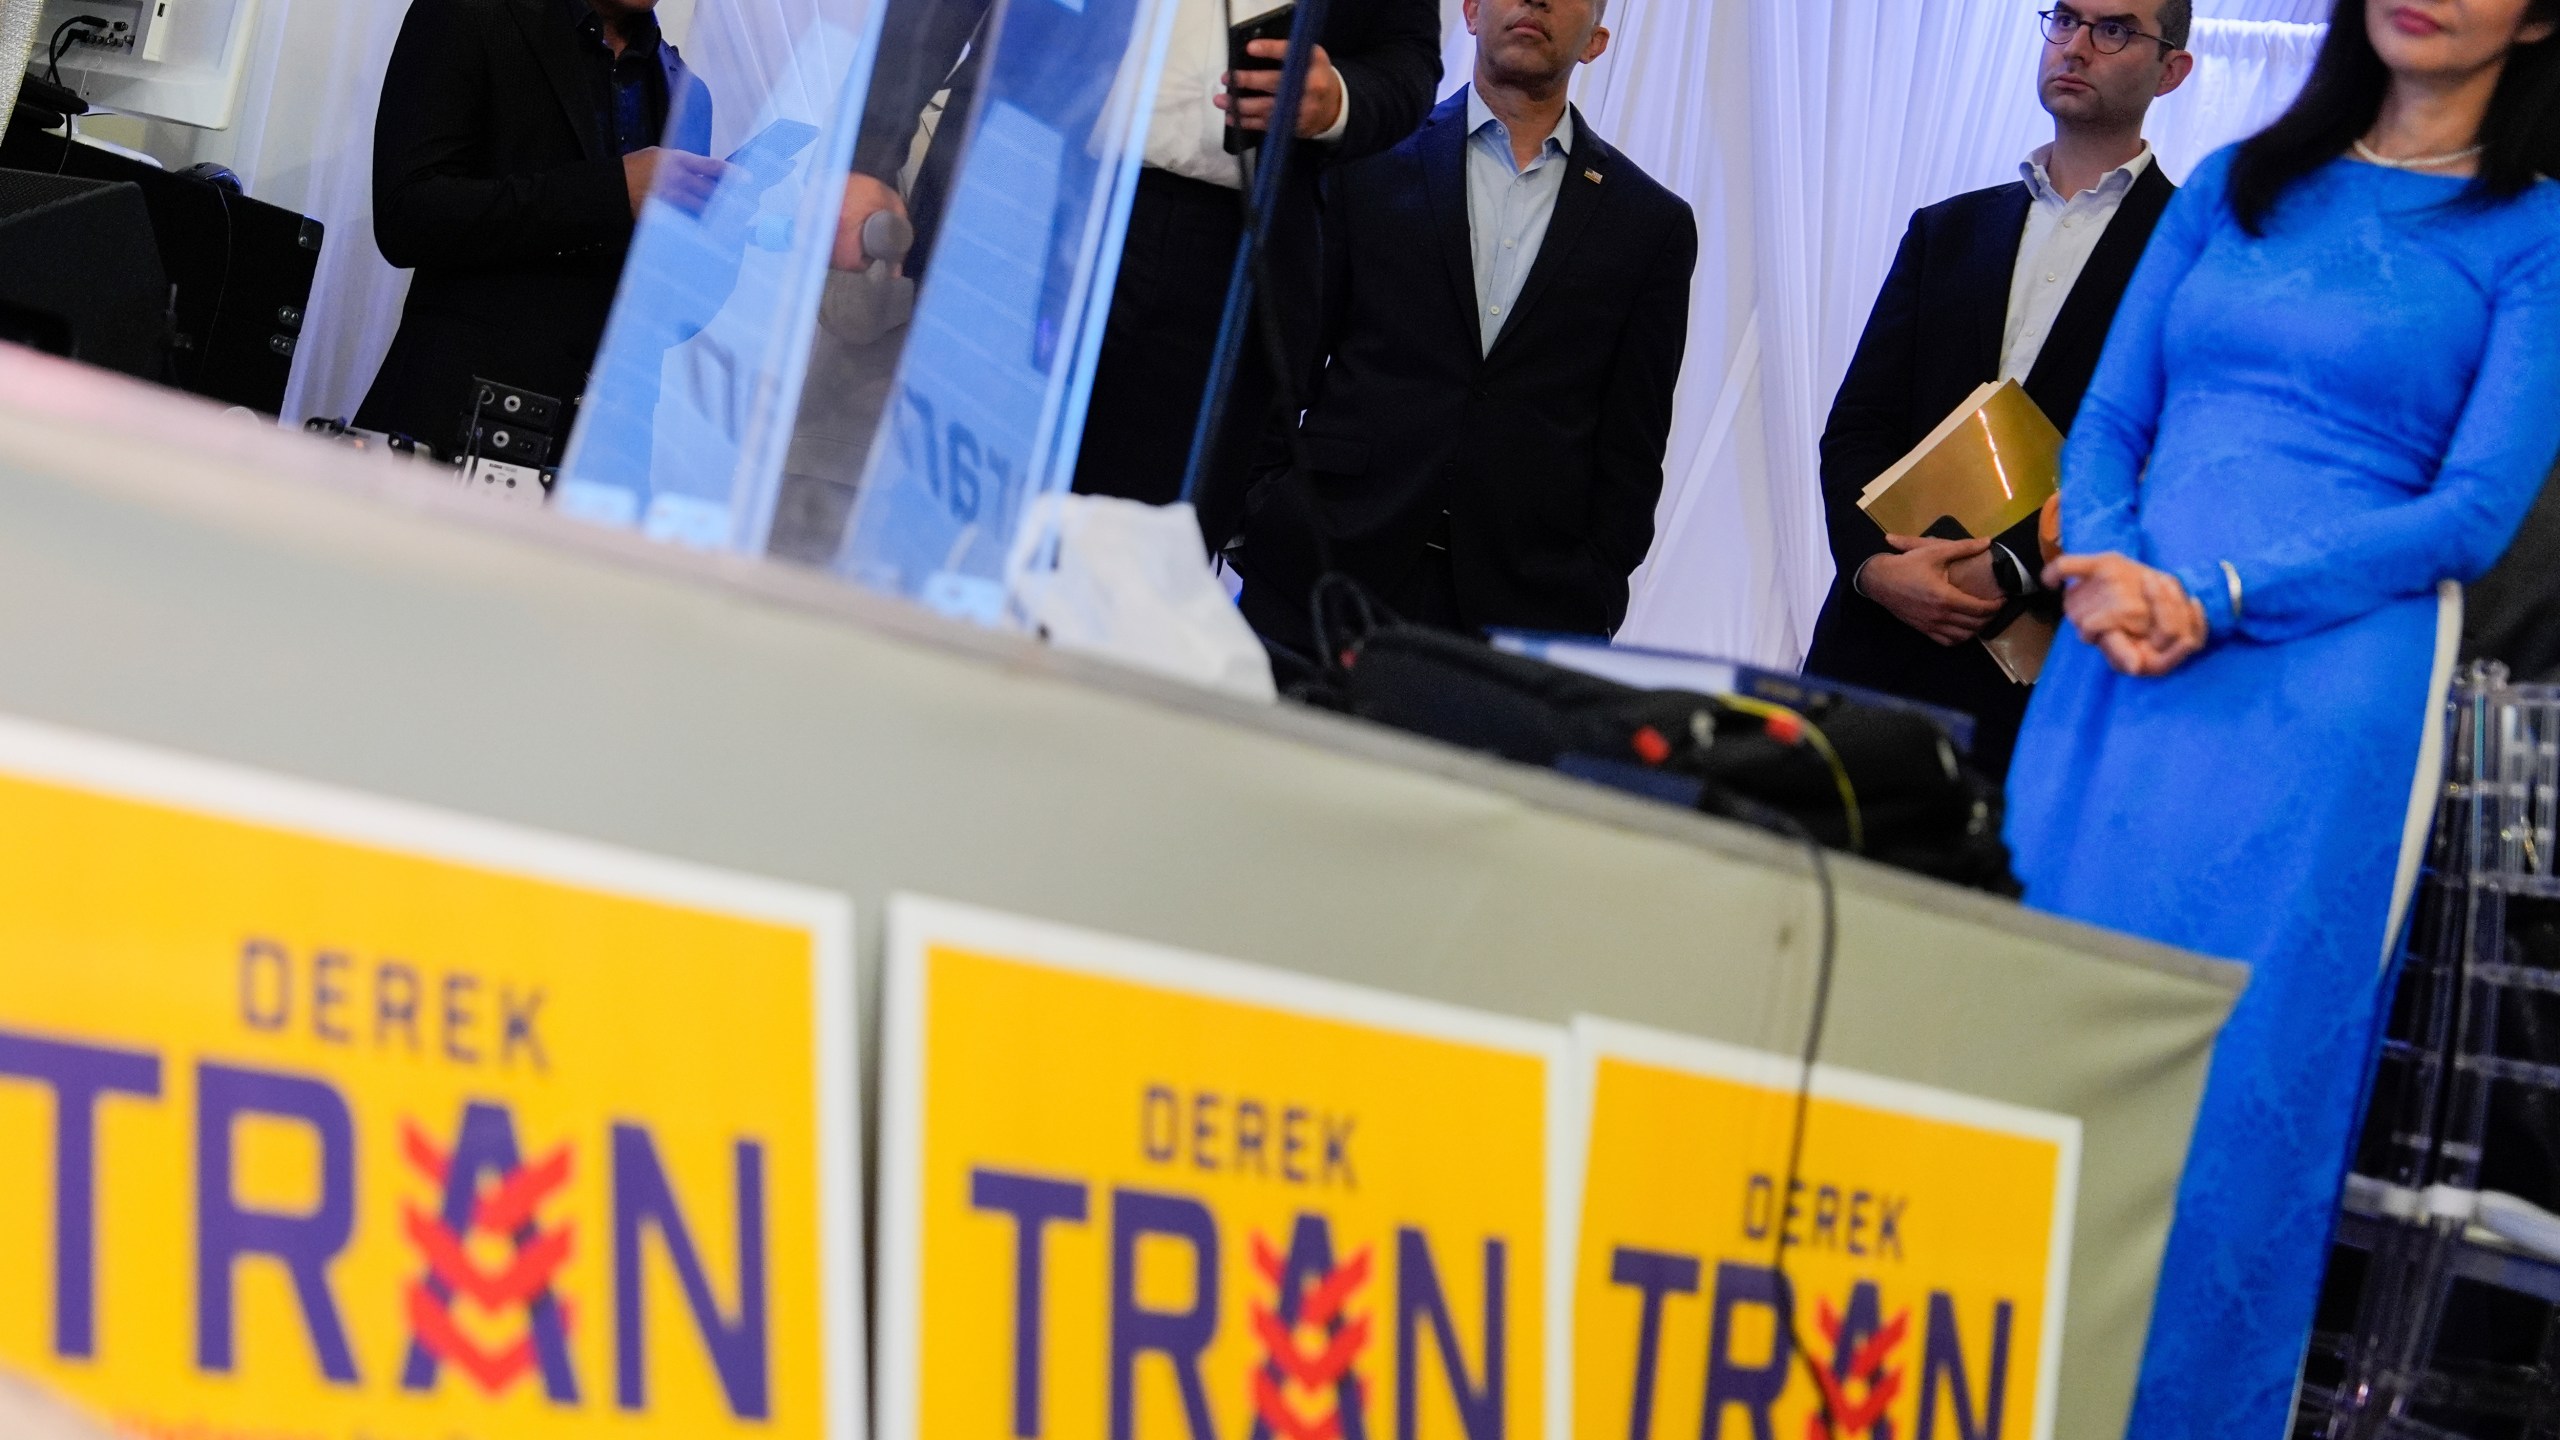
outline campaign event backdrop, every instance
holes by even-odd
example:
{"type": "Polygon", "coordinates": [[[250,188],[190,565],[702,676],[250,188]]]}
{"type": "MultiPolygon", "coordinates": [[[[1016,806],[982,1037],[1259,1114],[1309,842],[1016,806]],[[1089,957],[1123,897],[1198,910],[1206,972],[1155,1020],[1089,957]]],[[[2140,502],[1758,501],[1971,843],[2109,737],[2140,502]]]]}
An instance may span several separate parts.
{"type": "Polygon", "coordinates": [[[1564,1031],[908,897],[889,905],[881,1145],[880,1429],[883,1435],[1187,1440],[1494,1440],[1556,1432],[1562,1321],[1558,1189],[1572,1140],[1563,1125],[1564,1031]]]}
{"type": "Polygon", "coordinates": [[[2053,1433],[2081,1135],[2077,1119],[1817,1065],[1793,1185],[1787,1167],[1803,1068],[1797,1059],[1586,1018],[1574,1023],[1575,1064],[1588,1124],[1575,1267],[1571,1434],[1579,1440],[1726,1440],[2047,1440],[2053,1433]],[[1776,1264],[1780,1230],[1788,1240],[1783,1270],[1776,1264]]]}
{"type": "Polygon", "coordinates": [[[832,896],[0,718],[0,1365],[29,1373],[132,1435],[194,1440],[744,1435],[858,1440],[864,1430],[857,1071],[851,905],[832,896]]]}

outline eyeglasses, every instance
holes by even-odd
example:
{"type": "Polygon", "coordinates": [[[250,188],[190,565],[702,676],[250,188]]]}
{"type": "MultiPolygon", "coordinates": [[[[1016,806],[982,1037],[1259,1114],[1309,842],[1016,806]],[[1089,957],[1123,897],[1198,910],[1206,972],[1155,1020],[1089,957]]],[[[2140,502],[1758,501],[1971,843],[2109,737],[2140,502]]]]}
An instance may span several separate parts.
{"type": "Polygon", "coordinates": [[[2049,43],[2059,47],[2070,44],[2078,32],[2085,27],[2090,33],[2093,45],[2099,53],[2112,55],[2123,52],[2135,39],[2149,39],[2160,45],[2164,53],[2175,53],[2178,48],[2163,37],[2143,32],[2120,20],[2110,19],[2090,21],[2065,7],[2039,12],[2042,32],[2049,43]]]}

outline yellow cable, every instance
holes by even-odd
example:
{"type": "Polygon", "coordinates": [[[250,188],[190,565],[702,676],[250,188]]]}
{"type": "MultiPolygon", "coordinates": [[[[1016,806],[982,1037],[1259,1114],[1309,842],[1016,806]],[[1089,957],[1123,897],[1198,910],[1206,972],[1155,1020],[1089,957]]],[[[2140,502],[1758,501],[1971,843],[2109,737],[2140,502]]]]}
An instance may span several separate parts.
{"type": "Polygon", "coordinates": [[[1851,780],[1836,750],[1821,729],[1800,712],[1776,703],[1739,696],[1724,696],[1722,702],[1735,709],[1767,720],[1784,716],[1802,727],[1804,734],[1830,769],[1844,808],[1850,848],[1855,853],[1864,853],[1863,820],[1851,780]]]}

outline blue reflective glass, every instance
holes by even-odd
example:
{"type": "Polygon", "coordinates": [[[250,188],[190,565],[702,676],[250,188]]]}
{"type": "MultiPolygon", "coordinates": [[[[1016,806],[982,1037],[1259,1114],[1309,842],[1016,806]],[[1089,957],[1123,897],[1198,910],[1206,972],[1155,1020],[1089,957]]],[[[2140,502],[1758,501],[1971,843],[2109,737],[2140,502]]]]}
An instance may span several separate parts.
{"type": "Polygon", "coordinates": [[[1170,0],[701,0],[693,43],[718,103],[714,150],[732,163],[697,214],[663,193],[647,207],[562,475],[557,502],[570,513],[682,543],[785,555],[959,613],[992,619],[1024,502],[1069,478],[1172,9],[1170,0]],[[921,233],[904,272],[883,262],[858,273],[830,269],[848,170],[882,132],[896,145],[913,129],[909,154],[876,156],[863,168],[889,174],[921,233]],[[781,23],[774,6],[806,12],[781,23]]]}
{"type": "Polygon", "coordinates": [[[919,599],[948,612],[993,621],[999,609],[1017,525],[1030,496],[1064,487],[1070,477],[1171,10],[1163,0],[1010,0],[993,20],[991,51],[979,76],[971,128],[875,441],[867,451],[858,502],[833,561],[837,571],[867,585],[919,599]]]}
{"type": "MultiPolygon", "coordinates": [[[[696,10],[689,54],[709,87],[715,115],[711,152],[727,162],[707,203],[692,209],[675,198],[666,166],[636,229],[619,294],[561,471],[556,502],[568,513],[692,545],[756,548],[768,518],[757,511],[787,442],[881,12],[876,0],[707,0],[696,10]]],[[[669,134],[684,131],[687,117],[675,116],[669,134]]]]}

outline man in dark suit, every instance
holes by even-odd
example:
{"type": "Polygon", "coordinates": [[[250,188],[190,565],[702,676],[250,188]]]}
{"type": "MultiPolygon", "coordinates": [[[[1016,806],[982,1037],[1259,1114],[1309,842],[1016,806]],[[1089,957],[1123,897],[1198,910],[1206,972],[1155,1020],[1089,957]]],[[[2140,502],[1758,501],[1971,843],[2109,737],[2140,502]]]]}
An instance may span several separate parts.
{"type": "MultiPolygon", "coordinates": [[[[1075,482],[1076,490],[1164,503],[1178,498],[1242,231],[1241,159],[1224,151],[1220,136],[1228,114],[1224,4],[1219,0],[1175,0],[1176,14],[1091,394],[1075,482]]],[[[1333,0],[1314,56],[1265,256],[1294,392],[1302,396],[1313,349],[1320,260],[1316,190],[1326,168],[1384,150],[1411,133],[1427,111],[1439,76],[1440,27],[1437,0],[1333,0]]],[[[870,263],[859,239],[865,221],[884,210],[913,215],[919,252],[928,252],[959,147],[938,134],[908,195],[896,188],[930,97],[951,90],[945,121],[967,113],[978,57],[961,55],[982,30],[991,0],[890,0],[839,231],[835,265],[858,272],[870,263]]],[[[1215,471],[1223,481],[1240,474],[1279,386],[1259,335],[1244,350],[1215,471]]],[[[1271,122],[1277,70],[1238,72],[1232,114],[1258,139],[1271,122]]],[[[1224,482],[1196,498],[1212,545],[1231,533],[1242,495],[1224,482]]],[[[1272,0],[1232,0],[1236,19],[1249,19],[1270,8],[1272,0]]],[[[1286,42],[1257,42],[1256,54],[1277,64],[1286,56],[1286,42]]]]}
{"type": "Polygon", "coordinates": [[[703,157],[711,132],[711,98],[657,31],[652,0],[414,0],[393,50],[378,114],[373,160],[376,242],[391,265],[415,270],[397,337],[356,420],[361,428],[405,434],[450,452],[460,446],[475,376],[570,400],[584,391],[642,203],[662,180],[672,201],[697,207],[708,199],[723,167],[703,157]]]}
{"type": "Polygon", "coordinates": [[[1268,640],[1296,649],[1309,645],[1308,597],[1320,574],[1347,574],[1408,620],[1464,631],[1499,626],[1606,635],[1624,618],[1628,578],[1649,548],[1674,395],[1685,347],[1698,232],[1690,208],[1599,137],[1565,99],[1572,69],[1606,50],[1601,0],[1465,0],[1477,51],[1473,86],[1443,103],[1420,132],[1385,154],[1335,172],[1325,210],[1324,368],[1294,437],[1284,421],[1251,498],[1241,557],[1245,615],[1268,640]]]}
{"type": "Polygon", "coordinates": [[[2023,181],[1955,197],[1914,215],[1837,398],[1822,444],[1822,481],[1836,575],[1805,662],[1806,673],[1945,706],[1976,718],[1975,762],[1990,776],[2004,776],[2031,688],[2010,681],[1975,638],[2010,601],[2042,589],[2035,518],[1994,539],[1947,540],[1887,535],[1856,506],[1864,487],[1910,452],[1982,383],[2016,378],[2057,426],[2068,432],[2091,379],[2117,307],[2173,190],[2141,135],[2149,104],[2182,84],[2194,62],[2185,49],[2193,0],[2066,0],[2038,18],[2046,34],[2038,94],[2055,122],[2055,140],[2022,165],[2023,181]]]}

